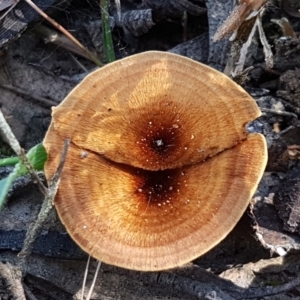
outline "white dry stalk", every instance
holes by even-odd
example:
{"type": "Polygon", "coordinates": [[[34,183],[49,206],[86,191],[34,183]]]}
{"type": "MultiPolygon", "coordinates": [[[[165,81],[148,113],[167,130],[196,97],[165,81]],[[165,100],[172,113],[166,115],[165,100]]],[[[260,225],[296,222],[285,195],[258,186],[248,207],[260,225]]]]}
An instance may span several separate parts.
{"type": "Polygon", "coordinates": [[[92,295],[92,293],[94,289],[97,277],[98,277],[98,275],[101,265],[101,261],[98,261],[94,276],[90,289],[86,298],[86,300],[90,300],[92,295]]]}
{"type": "Polygon", "coordinates": [[[256,21],[259,32],[260,40],[263,46],[263,51],[264,51],[266,66],[269,68],[273,68],[274,63],[273,58],[273,54],[270,46],[265,35],[262,25],[262,23],[261,19],[263,14],[265,10],[265,8],[263,8],[260,13],[259,13],[256,21]]]}
{"type": "Polygon", "coordinates": [[[36,182],[39,188],[44,195],[47,195],[48,190],[47,189],[44,185],[34,169],[34,168],[25,154],[24,150],[21,147],[18,141],[13,133],[4,116],[0,108],[0,132],[3,138],[10,146],[17,155],[27,169],[32,178],[34,182],[36,182]]]}
{"type": "Polygon", "coordinates": [[[121,4],[120,0],[115,0],[115,4],[117,9],[117,13],[119,21],[121,21],[121,4]]]}
{"type": "Polygon", "coordinates": [[[247,19],[249,19],[256,16],[256,20],[254,24],[247,40],[243,45],[240,51],[240,56],[235,68],[231,75],[234,78],[238,76],[243,73],[246,57],[247,53],[257,29],[258,28],[260,40],[263,46],[263,49],[265,57],[266,64],[268,68],[272,68],[273,66],[273,54],[270,46],[266,38],[264,31],[262,27],[262,17],[265,11],[266,11],[265,7],[262,7],[257,13],[256,11],[254,16],[252,13],[247,19]]]}
{"type": "Polygon", "coordinates": [[[84,294],[86,282],[89,268],[91,256],[89,254],[85,270],[83,279],[82,290],[80,300],[84,300],[84,294]]]}
{"type": "Polygon", "coordinates": [[[15,137],[10,127],[6,121],[4,116],[1,110],[0,111],[0,130],[4,139],[8,143],[15,153],[19,156],[21,156],[22,149],[18,141],[15,137]]]}
{"type": "Polygon", "coordinates": [[[252,42],[254,35],[256,31],[256,21],[251,31],[247,40],[243,45],[240,51],[240,56],[238,61],[236,64],[236,66],[231,75],[234,78],[238,76],[243,73],[246,57],[249,48],[252,42]]]}

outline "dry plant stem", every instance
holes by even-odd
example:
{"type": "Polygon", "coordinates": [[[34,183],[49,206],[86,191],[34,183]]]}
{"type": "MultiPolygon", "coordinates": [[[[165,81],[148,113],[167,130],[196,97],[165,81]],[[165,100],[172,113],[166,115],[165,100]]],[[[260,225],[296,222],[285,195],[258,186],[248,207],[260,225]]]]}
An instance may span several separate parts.
{"type": "Polygon", "coordinates": [[[23,286],[25,294],[28,299],[29,300],[38,300],[33,294],[27,285],[23,282],[23,286]]]}
{"type": "Polygon", "coordinates": [[[89,268],[91,257],[89,254],[88,258],[84,274],[83,282],[82,287],[81,297],[80,300],[83,300],[84,298],[84,294],[86,282],[89,268]]]}
{"type": "Polygon", "coordinates": [[[226,37],[233,32],[239,28],[246,18],[254,12],[258,11],[262,6],[266,4],[267,0],[241,0],[237,6],[236,6],[228,17],[223,24],[219,27],[217,31],[213,37],[213,41],[216,42],[226,37]]]}
{"type": "Polygon", "coordinates": [[[116,10],[117,8],[117,13],[119,21],[121,21],[121,4],[120,0],[115,0],[116,10]]]}
{"type": "Polygon", "coordinates": [[[19,300],[26,300],[26,299],[22,285],[21,281],[22,277],[20,273],[22,273],[17,268],[9,263],[4,264],[0,260],[0,276],[1,280],[5,280],[6,281],[7,291],[11,293],[12,298],[10,299],[19,300]]]}
{"type": "Polygon", "coordinates": [[[81,48],[68,38],[67,37],[48,27],[40,24],[40,25],[35,26],[32,30],[34,33],[44,38],[46,44],[47,43],[52,43],[59,46],[60,47],[83,57],[92,61],[86,50],[81,48]]]}
{"type": "Polygon", "coordinates": [[[295,113],[282,111],[275,110],[273,109],[261,108],[262,113],[263,112],[275,114],[279,115],[284,116],[290,117],[294,119],[298,119],[298,117],[295,113]]]}
{"type": "Polygon", "coordinates": [[[90,300],[92,295],[92,293],[94,289],[97,277],[98,277],[98,275],[101,265],[101,261],[98,261],[94,276],[90,289],[86,298],[86,300],[90,300]]]}
{"type": "MultiPolygon", "coordinates": [[[[12,0],[9,9],[7,9],[7,11],[2,14],[0,18],[0,21],[4,19],[6,15],[10,13],[18,3],[20,1],[18,0],[12,0]]],[[[1,3],[0,1],[0,11],[5,9],[9,7],[5,7],[5,0],[4,3],[1,3]]]]}
{"type": "Polygon", "coordinates": [[[256,22],[258,28],[261,44],[262,42],[266,65],[269,68],[273,68],[274,63],[273,58],[273,54],[271,48],[271,47],[268,42],[262,26],[262,21],[261,19],[264,13],[265,9],[266,8],[262,8],[260,12],[258,14],[256,22]]]}
{"type": "Polygon", "coordinates": [[[30,97],[31,99],[35,100],[44,106],[48,108],[50,108],[53,106],[57,106],[58,104],[58,100],[57,102],[50,100],[47,99],[37,95],[32,94],[21,88],[15,87],[11,85],[5,84],[0,83],[0,87],[2,88],[13,92],[24,96],[26,97],[30,97]]]}
{"type": "Polygon", "coordinates": [[[256,18],[255,22],[253,26],[246,42],[242,46],[239,52],[239,59],[233,71],[231,71],[231,65],[227,65],[224,72],[225,74],[230,75],[234,78],[238,76],[243,73],[243,69],[245,64],[247,54],[252,41],[257,29],[258,29],[260,40],[262,44],[267,68],[270,69],[273,67],[273,54],[270,46],[265,35],[262,25],[261,19],[266,9],[263,6],[259,11],[254,13],[249,16],[249,18],[256,18]]]}
{"type": "Polygon", "coordinates": [[[234,9],[226,20],[217,30],[213,37],[213,41],[216,42],[226,37],[239,28],[239,27],[248,15],[249,13],[249,7],[244,3],[242,3],[237,6],[234,9]]]}
{"type": "Polygon", "coordinates": [[[276,24],[281,28],[283,35],[283,36],[287,36],[295,38],[297,38],[297,35],[293,29],[293,28],[289,22],[289,20],[288,19],[283,17],[284,18],[278,19],[271,19],[270,21],[275,24],[276,24]]]}
{"type": "Polygon", "coordinates": [[[72,59],[76,64],[77,66],[83,70],[83,72],[88,72],[88,70],[87,67],[86,69],[84,65],[80,63],[78,59],[77,60],[75,56],[70,53],[70,55],[72,59]]]}
{"type": "Polygon", "coordinates": [[[252,42],[254,35],[256,31],[256,24],[255,22],[252,29],[246,42],[245,42],[240,50],[240,56],[235,68],[232,72],[229,69],[227,72],[227,66],[224,72],[228,75],[233,77],[233,78],[243,73],[243,71],[248,50],[252,42]]]}
{"type": "Polygon", "coordinates": [[[287,133],[292,130],[293,130],[299,126],[292,125],[286,128],[280,132],[279,133],[280,137],[281,136],[287,133]]]}
{"type": "Polygon", "coordinates": [[[1,134],[3,137],[9,144],[13,150],[18,156],[24,165],[27,169],[33,180],[38,186],[41,191],[44,195],[47,195],[47,189],[44,185],[34,169],[34,168],[28,159],[24,151],[20,146],[19,142],[18,141],[14,135],[10,127],[6,121],[4,116],[1,110],[0,111],[0,130],[1,134]]]}
{"type": "Polygon", "coordinates": [[[89,51],[73,36],[63,27],[45,13],[36,5],[30,0],[25,0],[29,5],[43,17],[56,28],[60,31],[66,36],[75,44],[84,51],[93,62],[100,67],[103,66],[102,62],[89,51]]]}
{"type": "Polygon", "coordinates": [[[27,256],[30,254],[35,240],[39,234],[41,230],[43,225],[52,209],[54,204],[54,199],[59,185],[60,177],[66,157],[68,148],[71,140],[65,140],[63,151],[60,162],[56,172],[50,182],[47,195],[46,195],[36,221],[29,227],[24,241],[23,247],[21,251],[18,255],[20,258],[20,263],[19,263],[21,270],[25,271],[25,265],[27,256]]]}

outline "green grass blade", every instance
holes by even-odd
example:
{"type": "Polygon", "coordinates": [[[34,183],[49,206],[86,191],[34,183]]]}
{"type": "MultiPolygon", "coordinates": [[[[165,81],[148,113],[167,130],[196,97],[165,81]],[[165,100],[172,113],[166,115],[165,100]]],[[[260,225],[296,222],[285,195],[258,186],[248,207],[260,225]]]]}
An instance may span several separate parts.
{"type": "Polygon", "coordinates": [[[115,61],[115,56],[111,30],[109,22],[108,5],[106,0],[100,0],[101,15],[102,25],[102,32],[103,38],[104,48],[106,59],[108,63],[115,61]]]}
{"type": "Polygon", "coordinates": [[[8,166],[12,166],[16,165],[19,161],[19,158],[17,157],[10,157],[6,158],[0,159],[0,167],[8,166]]]}

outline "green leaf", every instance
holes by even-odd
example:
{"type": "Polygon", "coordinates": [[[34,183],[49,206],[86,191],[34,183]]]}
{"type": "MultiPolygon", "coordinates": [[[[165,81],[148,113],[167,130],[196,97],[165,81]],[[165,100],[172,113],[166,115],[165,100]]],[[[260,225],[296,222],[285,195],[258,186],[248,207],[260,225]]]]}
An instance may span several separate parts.
{"type": "MultiPolygon", "coordinates": [[[[47,158],[47,154],[45,149],[43,145],[42,144],[38,144],[29,150],[26,155],[33,166],[35,170],[39,171],[43,170],[45,162],[46,162],[47,158]]],[[[24,175],[28,173],[28,172],[25,166],[22,163],[19,173],[19,175],[24,175]]]]}
{"type": "MultiPolygon", "coordinates": [[[[21,161],[17,158],[18,159],[14,169],[7,177],[1,180],[0,181],[0,210],[3,205],[7,196],[7,194],[13,182],[17,177],[28,174],[28,171],[21,161]]],[[[33,166],[35,170],[39,171],[43,170],[45,162],[46,162],[47,158],[47,154],[45,149],[42,144],[39,144],[30,149],[26,155],[33,166]]],[[[0,162],[0,166],[3,166],[4,164],[0,162]]],[[[10,164],[5,164],[8,165],[12,165],[10,164]]],[[[12,159],[14,158],[9,158],[12,159]]]]}

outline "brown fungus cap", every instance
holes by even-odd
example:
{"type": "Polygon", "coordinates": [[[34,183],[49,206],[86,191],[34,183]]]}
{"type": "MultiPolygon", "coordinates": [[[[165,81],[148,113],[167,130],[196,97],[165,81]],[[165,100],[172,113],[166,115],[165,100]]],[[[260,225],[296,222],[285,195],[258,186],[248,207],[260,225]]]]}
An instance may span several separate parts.
{"type": "Polygon", "coordinates": [[[113,63],[92,73],[79,84],[53,112],[53,118],[44,142],[48,155],[45,171],[48,181],[52,177],[57,168],[64,139],[71,140],[55,204],[59,215],[68,232],[81,248],[96,258],[107,263],[126,268],[146,271],[172,268],[190,261],[203,254],[221,241],[231,230],[243,214],[255,190],[265,168],[267,158],[265,138],[259,134],[248,134],[245,125],[259,116],[260,112],[255,102],[244,90],[222,74],[204,65],[177,55],[161,52],[146,52],[113,63]]]}

